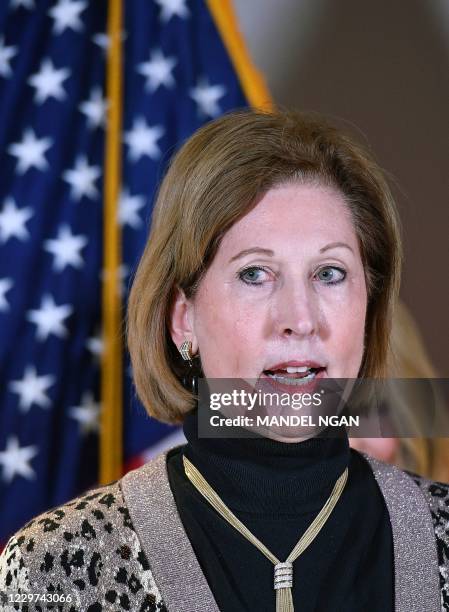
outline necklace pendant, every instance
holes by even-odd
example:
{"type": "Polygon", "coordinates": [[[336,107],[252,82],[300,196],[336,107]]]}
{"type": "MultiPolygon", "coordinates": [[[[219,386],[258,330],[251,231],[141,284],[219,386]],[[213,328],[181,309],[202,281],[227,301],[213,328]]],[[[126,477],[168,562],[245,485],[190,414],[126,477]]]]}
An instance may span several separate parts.
{"type": "Polygon", "coordinates": [[[283,588],[292,588],[293,582],[293,566],[292,562],[286,562],[279,563],[274,566],[274,588],[275,590],[283,588]]]}

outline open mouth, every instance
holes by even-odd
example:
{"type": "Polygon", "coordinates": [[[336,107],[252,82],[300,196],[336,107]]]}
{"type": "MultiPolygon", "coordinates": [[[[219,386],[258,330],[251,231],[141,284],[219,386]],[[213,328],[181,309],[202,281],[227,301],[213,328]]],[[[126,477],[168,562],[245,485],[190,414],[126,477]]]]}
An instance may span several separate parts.
{"type": "Polygon", "coordinates": [[[263,374],[267,377],[279,383],[294,386],[304,386],[318,378],[325,371],[325,367],[289,367],[284,369],[274,370],[264,370],[263,374]]]}

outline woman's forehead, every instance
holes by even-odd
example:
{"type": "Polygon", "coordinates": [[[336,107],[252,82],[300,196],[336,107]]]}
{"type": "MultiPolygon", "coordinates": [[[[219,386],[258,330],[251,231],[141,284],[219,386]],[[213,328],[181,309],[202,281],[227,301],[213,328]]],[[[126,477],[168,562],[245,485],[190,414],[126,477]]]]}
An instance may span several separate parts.
{"type": "Polygon", "coordinates": [[[268,249],[270,244],[276,247],[287,246],[298,248],[310,242],[317,244],[322,241],[320,248],[327,242],[343,240],[356,244],[357,240],[350,212],[341,193],[334,188],[306,185],[289,184],[271,189],[259,200],[256,206],[230,228],[221,241],[220,249],[223,255],[229,254],[239,248],[246,249],[247,245],[264,247],[268,249]]]}

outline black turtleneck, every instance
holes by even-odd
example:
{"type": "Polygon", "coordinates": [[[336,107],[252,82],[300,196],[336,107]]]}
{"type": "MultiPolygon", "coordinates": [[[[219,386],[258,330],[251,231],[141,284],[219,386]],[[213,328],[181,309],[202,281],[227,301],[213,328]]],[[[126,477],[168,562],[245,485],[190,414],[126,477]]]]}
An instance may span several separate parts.
{"type": "Polygon", "coordinates": [[[235,515],[283,562],[325,503],[342,471],[348,466],[348,479],[342,494],[326,523],[315,539],[293,564],[294,572],[292,593],[296,611],[307,612],[389,612],[394,611],[393,549],[392,534],[387,508],[369,465],[362,455],[350,448],[345,428],[339,432],[340,437],[321,436],[297,443],[284,443],[262,437],[217,439],[199,438],[196,409],[185,417],[184,432],[188,444],[169,451],[167,463],[169,480],[183,525],[221,612],[275,612],[275,592],[273,588],[273,564],[214,510],[184,475],[182,453],[192,462],[235,515]]]}

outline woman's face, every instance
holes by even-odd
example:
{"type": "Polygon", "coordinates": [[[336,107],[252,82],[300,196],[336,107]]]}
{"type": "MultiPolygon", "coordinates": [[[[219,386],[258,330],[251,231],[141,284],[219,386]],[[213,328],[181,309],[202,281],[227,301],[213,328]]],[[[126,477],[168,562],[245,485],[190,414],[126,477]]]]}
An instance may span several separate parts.
{"type": "Polygon", "coordinates": [[[193,300],[186,300],[183,293],[179,293],[172,314],[172,337],[178,348],[185,339],[191,340],[194,355],[199,349],[204,375],[208,378],[239,378],[258,379],[267,375],[266,371],[289,362],[310,362],[322,368],[320,377],[354,378],[358,375],[364,351],[364,334],[367,296],[364,272],[355,231],[348,209],[341,194],[333,188],[310,185],[286,184],[270,190],[261,198],[255,208],[233,226],[224,236],[214,259],[206,273],[193,300]]]}

